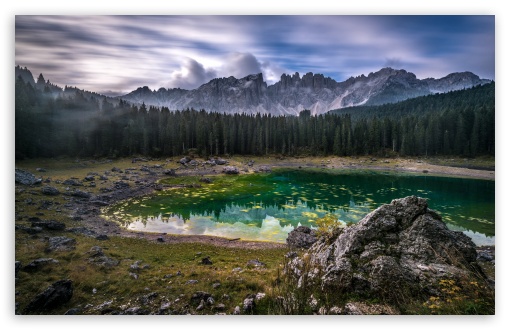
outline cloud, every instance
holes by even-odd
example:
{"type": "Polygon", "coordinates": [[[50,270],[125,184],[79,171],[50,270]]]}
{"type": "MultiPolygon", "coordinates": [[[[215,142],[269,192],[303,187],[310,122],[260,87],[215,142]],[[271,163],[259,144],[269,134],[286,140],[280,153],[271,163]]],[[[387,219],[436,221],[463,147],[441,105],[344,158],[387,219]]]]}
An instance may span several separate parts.
{"type": "Polygon", "coordinates": [[[167,84],[167,87],[171,88],[175,88],[179,87],[185,89],[194,89],[216,77],[216,71],[212,69],[205,69],[203,65],[195,60],[191,58],[185,58],[179,70],[172,72],[170,80],[167,84]]]}
{"type": "Polygon", "coordinates": [[[239,79],[251,74],[256,74],[262,72],[261,63],[257,60],[253,54],[249,53],[234,52],[228,54],[220,70],[220,74],[221,74],[227,77],[229,76],[233,76],[239,79]]]}

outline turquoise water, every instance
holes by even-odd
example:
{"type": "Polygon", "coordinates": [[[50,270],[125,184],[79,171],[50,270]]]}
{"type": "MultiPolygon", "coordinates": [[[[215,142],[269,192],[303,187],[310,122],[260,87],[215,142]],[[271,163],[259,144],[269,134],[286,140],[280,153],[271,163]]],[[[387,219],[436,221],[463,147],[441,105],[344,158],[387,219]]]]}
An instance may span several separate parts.
{"type": "MultiPolygon", "coordinates": [[[[495,182],[491,181],[366,171],[277,170],[270,174],[259,174],[211,177],[214,183],[209,184],[201,183],[202,187],[171,189],[113,206],[104,213],[107,218],[120,222],[130,230],[180,234],[212,235],[232,238],[284,242],[289,232],[299,225],[315,227],[315,220],[329,213],[336,215],[344,223],[358,222],[367,214],[382,204],[389,203],[393,199],[414,195],[429,199],[429,207],[439,213],[450,229],[464,232],[478,245],[495,245],[495,182]]],[[[179,183],[183,180],[194,180],[199,183],[198,178],[176,178],[167,180],[168,184],[179,183]]]]}

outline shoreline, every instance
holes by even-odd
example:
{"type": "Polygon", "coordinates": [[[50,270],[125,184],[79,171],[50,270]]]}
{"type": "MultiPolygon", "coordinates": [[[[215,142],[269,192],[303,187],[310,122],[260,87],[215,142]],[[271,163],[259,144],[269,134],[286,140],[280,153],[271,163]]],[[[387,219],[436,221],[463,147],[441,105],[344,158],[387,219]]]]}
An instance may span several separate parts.
{"type": "MultiPolygon", "coordinates": [[[[134,161],[130,165],[125,159],[102,162],[86,161],[77,163],[73,161],[74,166],[66,166],[58,173],[59,179],[79,176],[75,173],[77,168],[85,171],[112,169],[119,165],[119,171],[105,171],[108,175],[108,181],[95,181],[102,185],[108,185],[109,192],[101,192],[106,187],[95,187],[87,190],[94,195],[88,202],[77,198],[71,198],[69,217],[73,219],[78,219],[75,224],[82,226],[100,235],[127,237],[143,239],[161,244],[196,243],[210,244],[224,247],[254,249],[283,248],[287,244],[264,241],[257,241],[233,240],[221,237],[204,235],[184,235],[144,232],[128,230],[116,222],[105,219],[102,215],[104,204],[110,205],[128,199],[143,196],[168,187],[161,187],[160,180],[168,176],[164,174],[164,170],[171,168],[175,170],[177,176],[184,176],[221,175],[222,166],[206,167],[188,167],[177,165],[175,161],[167,160],[163,165],[161,160],[150,160],[139,162],[134,161]],[[128,183],[127,187],[115,189],[110,186],[112,182],[122,181],[128,183]]],[[[253,173],[261,166],[267,166],[271,168],[314,168],[328,170],[363,170],[386,171],[398,173],[410,173],[435,176],[443,176],[490,180],[495,180],[495,171],[489,171],[430,164],[422,160],[402,159],[380,159],[365,157],[305,157],[301,158],[249,157],[233,157],[228,159],[229,165],[239,167],[241,176],[253,173]],[[255,165],[251,166],[246,165],[249,161],[255,159],[255,165]]],[[[30,162],[22,161],[15,165],[25,169],[34,171],[30,162]]],[[[49,174],[52,169],[48,166],[49,174]]]]}

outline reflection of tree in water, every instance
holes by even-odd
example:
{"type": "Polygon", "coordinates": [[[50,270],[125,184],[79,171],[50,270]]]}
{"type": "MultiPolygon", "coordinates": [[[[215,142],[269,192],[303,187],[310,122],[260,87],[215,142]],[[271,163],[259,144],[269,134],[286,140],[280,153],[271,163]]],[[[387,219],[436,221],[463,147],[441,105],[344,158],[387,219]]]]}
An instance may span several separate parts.
{"type": "Polygon", "coordinates": [[[490,181],[458,179],[454,178],[382,174],[374,172],[363,172],[347,174],[335,174],[313,171],[287,170],[289,171],[276,171],[269,175],[244,176],[229,184],[228,191],[216,189],[226,185],[218,181],[217,186],[211,185],[207,189],[193,188],[178,193],[168,192],[142,200],[146,207],[140,207],[134,204],[125,204],[122,218],[140,220],[157,217],[165,222],[170,218],[179,218],[185,222],[195,217],[210,217],[218,222],[229,223],[239,222],[259,227],[267,216],[275,217],[286,225],[313,225],[313,219],[302,214],[310,211],[320,217],[327,213],[334,213],[344,222],[356,222],[375,208],[394,199],[412,195],[429,198],[429,206],[439,212],[447,223],[488,235],[494,235],[494,182],[490,181]],[[188,197],[196,193],[204,194],[208,198],[188,197]],[[161,205],[166,206],[161,211],[161,205]]]}

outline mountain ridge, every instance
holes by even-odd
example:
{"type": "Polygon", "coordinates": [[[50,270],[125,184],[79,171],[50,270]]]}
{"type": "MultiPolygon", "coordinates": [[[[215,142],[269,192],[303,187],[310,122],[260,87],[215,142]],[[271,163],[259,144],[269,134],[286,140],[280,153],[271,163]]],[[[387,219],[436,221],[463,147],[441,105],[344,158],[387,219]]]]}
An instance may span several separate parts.
{"type": "MultiPolygon", "coordinates": [[[[298,115],[300,111],[307,109],[314,115],[326,113],[331,110],[363,105],[380,105],[388,103],[394,103],[416,97],[468,88],[489,83],[490,79],[483,79],[471,72],[457,72],[438,79],[432,78],[418,79],[414,73],[405,70],[386,67],[378,71],[355,77],[339,82],[320,73],[307,73],[301,77],[299,73],[289,74],[283,73],[277,83],[268,86],[261,73],[254,74],[238,79],[232,76],[215,78],[195,89],[189,90],[178,88],[151,90],[145,85],[125,95],[115,97],[105,96],[109,101],[122,100],[137,105],[144,104],[148,106],[166,107],[172,110],[180,110],[188,108],[203,109],[210,112],[285,115],[298,115]]],[[[57,94],[61,92],[62,88],[44,81],[36,82],[30,70],[17,65],[15,69],[15,77],[19,76],[34,87],[38,84],[40,88],[48,87],[57,94]]],[[[66,86],[63,92],[77,89],[66,86]]],[[[102,96],[94,92],[88,92],[97,97],[102,96]]]]}
{"type": "Polygon", "coordinates": [[[170,89],[162,88],[152,91],[145,85],[125,95],[117,97],[130,102],[156,106],[165,106],[172,110],[190,108],[229,113],[257,113],[277,115],[297,115],[301,110],[308,109],[314,114],[321,114],[331,110],[362,105],[379,105],[387,103],[393,103],[420,96],[462,89],[488,83],[490,79],[483,79],[471,72],[457,72],[438,79],[432,78],[418,79],[414,73],[401,69],[397,70],[387,67],[375,72],[350,78],[340,83],[322,74],[307,73],[301,77],[297,72],[291,75],[283,73],[278,82],[268,86],[263,79],[262,73],[252,74],[240,79],[234,77],[222,78],[215,78],[195,89],[187,90],[176,88],[170,89]]]}

